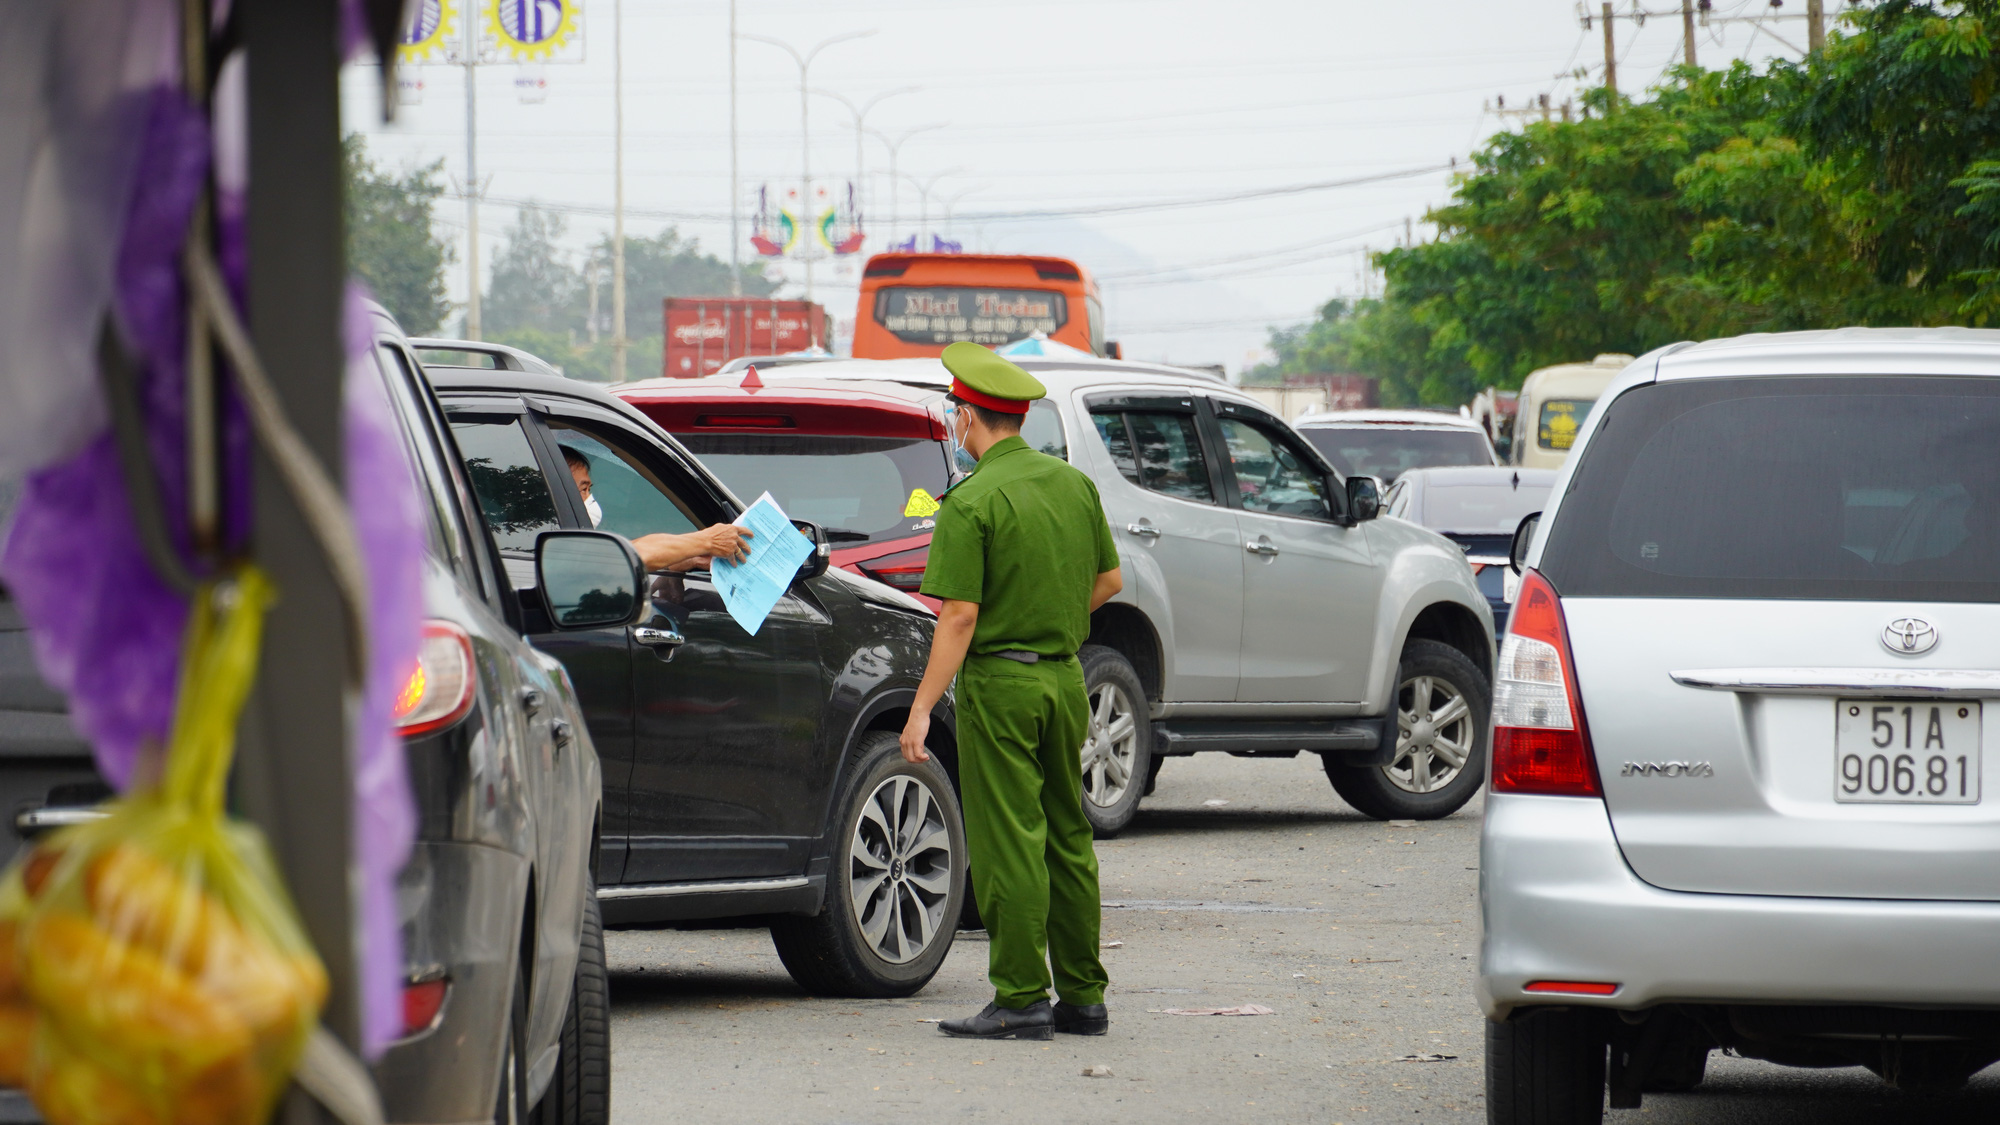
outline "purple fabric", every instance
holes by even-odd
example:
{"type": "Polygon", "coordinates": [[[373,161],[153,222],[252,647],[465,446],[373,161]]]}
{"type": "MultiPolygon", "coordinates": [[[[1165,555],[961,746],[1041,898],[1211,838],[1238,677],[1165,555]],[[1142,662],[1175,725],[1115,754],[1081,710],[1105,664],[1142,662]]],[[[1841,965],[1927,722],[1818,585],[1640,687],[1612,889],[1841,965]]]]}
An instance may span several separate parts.
{"type": "MultiPolygon", "coordinates": [[[[163,741],[171,720],[186,604],[157,578],[140,545],[111,437],[105,433],[72,457],[28,476],[0,560],[0,570],[32,635],[39,666],[50,683],[67,694],[73,723],[94,748],[101,773],[121,790],[129,782],[142,745],[163,741]]],[[[205,120],[177,92],[162,88],[152,96],[115,271],[117,319],[140,367],[147,436],[174,539],[185,543],[182,450],[183,302],[176,258],[206,167],[209,144],[205,120]]]]}
{"type": "Polygon", "coordinates": [[[397,877],[409,857],[417,825],[404,748],[391,709],[418,657],[423,609],[421,568],[425,545],[416,480],[376,365],[367,295],[359,285],[350,285],[345,306],[345,342],[348,360],[344,405],[346,486],[368,575],[370,659],[356,731],[352,761],[355,799],[352,822],[359,887],[363,1053],[376,1058],[402,1031],[401,984],[404,972],[396,891],[397,877]]]}

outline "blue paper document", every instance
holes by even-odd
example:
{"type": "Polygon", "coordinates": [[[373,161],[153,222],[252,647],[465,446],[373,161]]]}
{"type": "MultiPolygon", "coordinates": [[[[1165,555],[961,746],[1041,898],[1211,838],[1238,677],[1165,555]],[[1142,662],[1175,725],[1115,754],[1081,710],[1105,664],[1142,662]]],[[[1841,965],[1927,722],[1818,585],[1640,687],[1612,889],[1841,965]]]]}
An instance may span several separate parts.
{"type": "Polygon", "coordinates": [[[767,490],[734,522],[749,531],[746,561],[738,565],[717,557],[711,567],[713,581],[732,617],[751,635],[755,635],[813,549],[812,540],[794,527],[767,490]]]}

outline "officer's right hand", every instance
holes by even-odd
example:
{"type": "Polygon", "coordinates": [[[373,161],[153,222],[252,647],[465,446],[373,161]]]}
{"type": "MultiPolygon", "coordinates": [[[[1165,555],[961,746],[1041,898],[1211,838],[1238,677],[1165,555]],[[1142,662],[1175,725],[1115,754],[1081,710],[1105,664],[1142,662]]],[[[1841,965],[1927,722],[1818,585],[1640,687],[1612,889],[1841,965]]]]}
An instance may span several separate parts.
{"type": "Polygon", "coordinates": [[[909,763],[921,763],[929,760],[930,756],[925,746],[931,719],[929,712],[913,709],[900,736],[899,743],[903,758],[909,763]]]}

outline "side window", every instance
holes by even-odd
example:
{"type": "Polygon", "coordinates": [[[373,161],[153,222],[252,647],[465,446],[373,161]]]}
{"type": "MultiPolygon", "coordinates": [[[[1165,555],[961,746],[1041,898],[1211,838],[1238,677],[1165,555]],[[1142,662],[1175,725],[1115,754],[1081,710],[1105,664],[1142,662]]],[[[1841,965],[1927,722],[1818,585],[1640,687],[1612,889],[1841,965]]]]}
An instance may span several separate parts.
{"type": "Polygon", "coordinates": [[[1189,500],[1214,503],[1214,498],[1194,416],[1185,414],[1132,412],[1126,415],[1142,487],[1167,495],[1189,500]]]}
{"type": "Polygon", "coordinates": [[[1099,412],[1091,414],[1096,430],[1119,471],[1127,480],[1136,485],[1140,483],[1136,462],[1133,457],[1131,441],[1124,414],[1099,412]]]}
{"type": "Polygon", "coordinates": [[[485,520],[501,550],[531,552],[540,532],[560,527],[552,493],[517,415],[453,414],[451,424],[485,520]]]}
{"type": "Polygon", "coordinates": [[[415,433],[408,401],[408,371],[401,356],[387,345],[377,345],[377,358],[387,394],[405,441],[405,450],[419,479],[417,483],[431,517],[427,522],[428,537],[434,554],[455,564],[469,576],[463,541],[457,534],[458,528],[443,487],[441,467],[425,436],[415,433]]]}
{"type": "Polygon", "coordinates": [[[570,470],[595,528],[634,539],[653,533],[683,534],[705,525],[683,499],[639,458],[621,446],[628,444],[614,434],[588,431],[558,420],[550,420],[550,428],[570,470]]]}
{"type": "Polygon", "coordinates": [[[1059,408],[1046,398],[1032,401],[1023,422],[1021,436],[1030,447],[1045,454],[1066,460],[1068,455],[1067,444],[1059,408]]]}
{"type": "Polygon", "coordinates": [[[1223,418],[1219,422],[1238,484],[1241,506],[1246,510],[1325,519],[1329,514],[1323,478],[1292,445],[1261,427],[1237,419],[1223,418]]]}

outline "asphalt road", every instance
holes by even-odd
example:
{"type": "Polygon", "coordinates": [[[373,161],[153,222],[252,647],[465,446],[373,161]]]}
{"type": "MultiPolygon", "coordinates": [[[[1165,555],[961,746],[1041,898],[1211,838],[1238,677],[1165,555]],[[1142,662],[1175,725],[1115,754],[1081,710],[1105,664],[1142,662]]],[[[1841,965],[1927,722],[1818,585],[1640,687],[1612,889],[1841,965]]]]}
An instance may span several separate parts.
{"type": "MultiPolygon", "coordinates": [[[[947,1040],[924,1020],[967,1014],[988,1001],[983,934],[962,934],[937,978],[920,996],[894,1002],[810,999],[793,986],[762,931],[625,931],[607,935],[613,985],[613,1121],[868,1123],[987,1121],[1425,1122],[1482,1120],[1482,1019],[1470,996],[1478,946],[1477,883],[1478,801],[1447,820],[1400,828],[1361,818],[1333,794],[1313,757],[1261,761],[1210,755],[1170,761],[1132,829],[1100,845],[1112,1031],[1104,1038],[1060,1036],[1051,1044],[947,1040]],[[1221,1008],[1257,1003],[1274,1014],[1249,1016],[1172,1015],[1166,1009],[1221,1008]],[[1087,1067],[1108,1067],[1111,1077],[1084,1077],[1087,1067]]],[[[1608,1112],[1606,1121],[1778,1125],[2000,1122],[2000,1066],[1951,1099],[1917,1099],[1890,1091],[1864,1070],[1800,1071],[1715,1055],[1702,1088],[1687,1095],[1648,1095],[1644,1109],[1608,1112]]]]}

